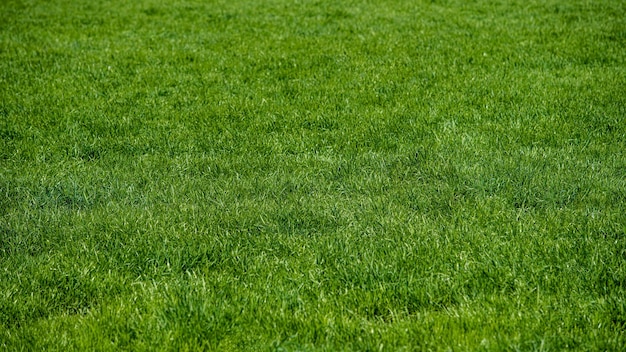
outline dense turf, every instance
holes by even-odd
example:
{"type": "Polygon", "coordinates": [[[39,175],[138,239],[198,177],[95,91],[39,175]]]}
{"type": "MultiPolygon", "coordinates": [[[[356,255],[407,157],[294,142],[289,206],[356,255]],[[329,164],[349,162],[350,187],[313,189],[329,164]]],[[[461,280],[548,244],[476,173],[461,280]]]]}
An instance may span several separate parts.
{"type": "Polygon", "coordinates": [[[0,2],[0,349],[45,349],[401,350],[563,350],[616,350],[626,348],[626,5],[624,1],[285,1],[281,0],[195,1],[6,1],[0,2]]]}

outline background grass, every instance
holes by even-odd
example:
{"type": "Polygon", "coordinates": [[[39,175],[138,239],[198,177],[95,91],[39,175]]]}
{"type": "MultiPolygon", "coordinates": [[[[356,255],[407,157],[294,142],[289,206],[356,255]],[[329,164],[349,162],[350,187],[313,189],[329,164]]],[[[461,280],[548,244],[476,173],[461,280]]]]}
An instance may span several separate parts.
{"type": "Polygon", "coordinates": [[[626,348],[626,5],[623,1],[344,1],[43,1],[1,1],[0,6],[0,348],[11,350],[215,349],[226,350],[617,350],[626,348]]]}

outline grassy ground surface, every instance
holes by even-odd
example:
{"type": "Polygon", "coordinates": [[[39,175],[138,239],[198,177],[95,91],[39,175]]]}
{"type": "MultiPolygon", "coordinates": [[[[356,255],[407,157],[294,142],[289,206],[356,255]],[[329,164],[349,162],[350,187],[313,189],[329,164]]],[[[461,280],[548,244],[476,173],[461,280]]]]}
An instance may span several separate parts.
{"type": "Polygon", "coordinates": [[[33,350],[202,349],[239,350],[618,350],[626,347],[626,1],[437,1],[381,0],[317,1],[247,0],[177,1],[5,0],[0,3],[0,348],[33,350]]]}

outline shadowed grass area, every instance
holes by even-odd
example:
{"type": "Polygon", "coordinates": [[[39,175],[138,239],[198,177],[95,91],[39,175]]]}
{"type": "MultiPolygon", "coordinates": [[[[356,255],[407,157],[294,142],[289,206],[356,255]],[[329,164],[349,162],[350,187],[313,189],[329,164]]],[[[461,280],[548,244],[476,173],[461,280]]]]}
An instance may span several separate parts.
{"type": "Polygon", "coordinates": [[[618,350],[626,348],[626,18],[626,4],[620,1],[347,1],[61,1],[5,1],[0,4],[0,347],[12,350],[618,350]]]}

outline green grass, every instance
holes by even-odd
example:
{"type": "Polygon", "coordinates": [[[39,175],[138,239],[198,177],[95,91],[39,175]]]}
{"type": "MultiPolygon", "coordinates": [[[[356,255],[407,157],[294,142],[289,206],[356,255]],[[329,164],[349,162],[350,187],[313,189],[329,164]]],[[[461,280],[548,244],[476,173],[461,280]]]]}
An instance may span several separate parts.
{"type": "Polygon", "coordinates": [[[624,350],[626,346],[626,3],[618,0],[588,1],[309,1],[249,0],[173,1],[4,0],[0,4],[0,349],[13,350],[544,350],[624,350]]]}

